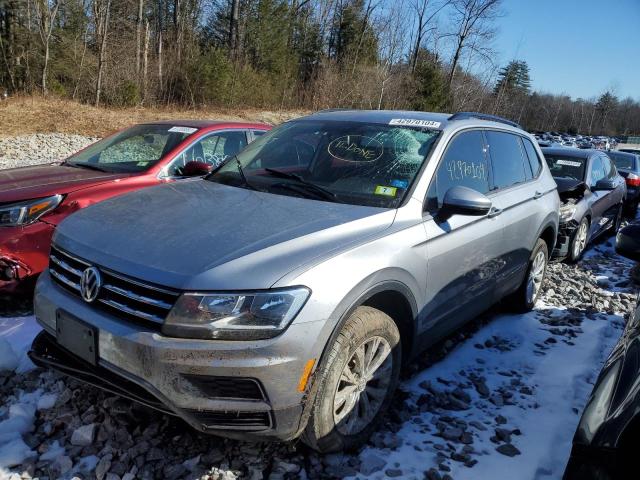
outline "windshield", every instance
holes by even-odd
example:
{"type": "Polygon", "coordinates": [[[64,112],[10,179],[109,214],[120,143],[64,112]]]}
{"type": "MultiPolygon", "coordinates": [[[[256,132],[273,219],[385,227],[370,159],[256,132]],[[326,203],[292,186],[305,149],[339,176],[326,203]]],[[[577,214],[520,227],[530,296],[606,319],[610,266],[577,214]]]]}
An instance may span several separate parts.
{"type": "Polygon", "coordinates": [[[165,155],[198,129],[189,127],[165,125],[137,125],[106,138],[90,146],[84,150],[68,158],[65,163],[76,166],[117,173],[138,173],[146,170],[154,165],[165,155]]]}
{"type": "Polygon", "coordinates": [[[271,131],[250,145],[236,157],[231,159],[207,178],[211,181],[278,194],[300,196],[321,200],[397,209],[411,186],[440,133],[436,130],[354,122],[301,120],[287,123],[271,131]]]}
{"type": "Polygon", "coordinates": [[[545,154],[545,158],[553,176],[558,178],[560,177],[571,178],[577,180],[584,181],[586,159],[578,157],[557,155],[545,154]]]}

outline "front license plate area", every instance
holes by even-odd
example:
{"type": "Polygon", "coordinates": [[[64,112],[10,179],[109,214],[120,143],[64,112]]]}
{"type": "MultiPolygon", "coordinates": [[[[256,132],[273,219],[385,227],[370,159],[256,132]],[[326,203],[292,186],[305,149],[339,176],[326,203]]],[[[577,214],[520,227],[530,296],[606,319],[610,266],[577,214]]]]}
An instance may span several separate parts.
{"type": "Polygon", "coordinates": [[[56,316],[56,334],[57,342],[63,347],[82,359],[93,365],[97,365],[98,331],[95,327],[91,326],[71,315],[63,311],[57,311],[56,316]]]}

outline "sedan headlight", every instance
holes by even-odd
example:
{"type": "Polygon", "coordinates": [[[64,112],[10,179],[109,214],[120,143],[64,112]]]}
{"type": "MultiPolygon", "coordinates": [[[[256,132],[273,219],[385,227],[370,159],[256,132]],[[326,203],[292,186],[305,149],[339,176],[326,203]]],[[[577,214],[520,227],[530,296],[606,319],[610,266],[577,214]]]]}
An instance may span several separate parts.
{"type": "Polygon", "coordinates": [[[27,225],[33,223],[45,214],[53,210],[62,202],[63,195],[55,195],[50,197],[16,203],[5,205],[0,205],[0,226],[14,226],[27,225]]]}
{"type": "Polygon", "coordinates": [[[268,339],[276,336],[286,329],[302,308],[310,295],[310,291],[304,287],[241,293],[213,293],[209,294],[185,293],[178,300],[166,319],[162,330],[165,335],[176,337],[206,339],[247,340],[268,339]]]}
{"type": "Polygon", "coordinates": [[[560,207],[560,221],[561,223],[565,223],[569,221],[573,216],[576,210],[577,206],[574,204],[565,204],[560,207]]]}

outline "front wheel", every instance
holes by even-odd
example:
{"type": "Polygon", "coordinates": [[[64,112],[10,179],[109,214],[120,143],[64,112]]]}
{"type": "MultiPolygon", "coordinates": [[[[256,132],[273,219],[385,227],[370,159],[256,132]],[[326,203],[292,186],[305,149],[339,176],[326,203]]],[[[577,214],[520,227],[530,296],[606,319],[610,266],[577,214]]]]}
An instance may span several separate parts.
{"type": "Polygon", "coordinates": [[[585,249],[588,242],[589,226],[589,222],[587,218],[583,218],[580,223],[574,234],[571,242],[569,251],[569,255],[567,259],[569,263],[574,263],[578,261],[582,255],[585,249]]]}
{"type": "Polygon", "coordinates": [[[510,305],[516,310],[520,312],[526,312],[532,310],[540,295],[545,278],[548,261],[548,247],[546,243],[543,239],[538,239],[531,255],[525,278],[522,284],[519,288],[509,299],[510,305]]]}
{"type": "Polygon", "coordinates": [[[322,453],[354,449],[364,444],[377,425],[383,412],[388,408],[398,382],[401,360],[401,348],[400,335],[396,324],[388,315],[376,309],[364,306],[357,308],[345,323],[327,353],[328,357],[318,373],[316,381],[320,382],[307,426],[301,439],[312,448],[322,453]]]}

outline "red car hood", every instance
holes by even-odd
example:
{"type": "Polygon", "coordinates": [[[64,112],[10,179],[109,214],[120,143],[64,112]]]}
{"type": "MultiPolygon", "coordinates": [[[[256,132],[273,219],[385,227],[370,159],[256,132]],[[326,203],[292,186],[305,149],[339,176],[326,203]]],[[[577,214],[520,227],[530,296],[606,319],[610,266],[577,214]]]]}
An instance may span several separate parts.
{"type": "Polygon", "coordinates": [[[57,194],[64,194],[98,184],[129,176],[131,174],[117,174],[72,167],[58,164],[52,165],[41,165],[4,170],[0,170],[0,204],[50,196],[57,194]]]}

